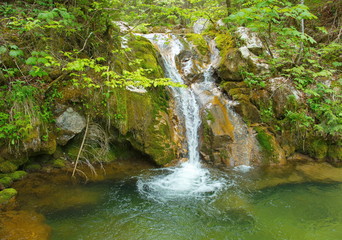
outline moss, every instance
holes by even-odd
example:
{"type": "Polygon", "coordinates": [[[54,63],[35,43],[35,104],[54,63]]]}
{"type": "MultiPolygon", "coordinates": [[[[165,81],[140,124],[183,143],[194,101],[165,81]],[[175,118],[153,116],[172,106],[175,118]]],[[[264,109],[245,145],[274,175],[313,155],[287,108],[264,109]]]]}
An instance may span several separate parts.
{"type": "Polygon", "coordinates": [[[65,166],[65,160],[61,159],[55,159],[54,161],[53,159],[52,165],[53,167],[58,168],[64,168],[65,166]]]}
{"type": "Polygon", "coordinates": [[[38,171],[43,167],[38,163],[32,163],[28,165],[25,167],[25,170],[31,172],[38,171]]]}
{"type": "Polygon", "coordinates": [[[258,132],[257,133],[256,137],[263,151],[268,155],[272,155],[274,148],[272,142],[272,137],[268,134],[261,128],[257,127],[254,129],[258,132]]]}
{"type": "Polygon", "coordinates": [[[6,188],[8,189],[5,189],[1,191],[0,192],[0,205],[3,204],[7,203],[9,200],[17,195],[17,191],[15,189],[11,188],[6,188]]]}
{"type": "Polygon", "coordinates": [[[207,55],[209,51],[209,48],[207,43],[203,36],[204,35],[192,33],[190,34],[186,34],[185,36],[188,41],[192,43],[201,55],[207,55]]]}
{"type": "Polygon", "coordinates": [[[328,146],[326,142],[324,140],[320,139],[316,139],[312,141],[311,141],[308,145],[307,149],[310,156],[316,158],[320,160],[324,159],[327,155],[328,151],[328,146]]]}
{"type": "Polygon", "coordinates": [[[206,114],[206,120],[213,122],[215,122],[215,119],[211,111],[207,111],[206,114]]]}
{"type": "Polygon", "coordinates": [[[150,41],[142,37],[138,36],[131,36],[131,38],[129,42],[128,41],[128,45],[131,49],[130,56],[131,54],[133,58],[142,60],[141,65],[144,69],[149,69],[152,71],[146,75],[149,77],[152,78],[160,78],[164,77],[164,73],[162,68],[161,67],[158,62],[157,53],[150,41]]]}
{"type": "Polygon", "coordinates": [[[217,46],[217,47],[220,51],[220,56],[221,54],[222,60],[220,61],[225,61],[225,57],[228,53],[229,49],[233,48],[234,46],[234,41],[232,36],[228,33],[222,34],[224,33],[219,33],[214,36],[216,36],[215,39],[217,46]]]}
{"type": "Polygon", "coordinates": [[[27,175],[27,172],[23,171],[18,171],[8,174],[9,178],[10,177],[15,181],[21,179],[27,175]]]}
{"type": "Polygon", "coordinates": [[[9,187],[13,182],[13,180],[9,177],[8,176],[0,178],[0,184],[1,184],[5,187],[9,187]]]}
{"type": "Polygon", "coordinates": [[[9,161],[5,161],[5,162],[0,163],[0,173],[8,173],[13,172],[18,169],[18,166],[13,163],[9,161]]]}
{"type": "Polygon", "coordinates": [[[328,157],[332,159],[333,160],[337,161],[342,162],[342,146],[336,145],[331,145],[330,147],[329,145],[328,156],[328,157]]]}

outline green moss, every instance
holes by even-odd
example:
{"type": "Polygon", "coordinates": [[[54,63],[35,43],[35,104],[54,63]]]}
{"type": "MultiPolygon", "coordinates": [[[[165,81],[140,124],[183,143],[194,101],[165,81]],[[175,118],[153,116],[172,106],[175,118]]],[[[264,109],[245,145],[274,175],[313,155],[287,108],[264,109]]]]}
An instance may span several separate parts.
{"type": "Polygon", "coordinates": [[[17,191],[15,189],[11,188],[6,188],[8,189],[5,189],[1,191],[0,192],[0,205],[3,204],[7,203],[10,199],[17,195],[17,191]]]}
{"type": "Polygon", "coordinates": [[[323,159],[327,156],[328,150],[328,146],[326,142],[324,140],[320,139],[316,139],[314,140],[308,144],[308,152],[310,156],[319,159],[323,159]]]}
{"type": "Polygon", "coordinates": [[[32,163],[28,165],[25,167],[25,171],[26,170],[31,172],[38,171],[42,168],[40,164],[36,163],[32,163]]]}
{"type": "Polygon", "coordinates": [[[204,35],[192,33],[190,34],[186,34],[185,36],[187,40],[193,44],[201,55],[207,55],[209,51],[209,48],[207,43],[203,36],[204,35]]]}
{"type": "Polygon", "coordinates": [[[217,46],[217,47],[220,51],[220,55],[224,58],[222,59],[224,62],[225,57],[230,49],[234,47],[234,41],[232,37],[229,33],[223,34],[224,33],[219,33],[214,36],[216,36],[215,39],[217,46]]]}
{"type": "Polygon", "coordinates": [[[3,177],[1,178],[0,179],[0,184],[1,184],[5,187],[9,187],[13,182],[13,180],[9,177],[3,177]]]}
{"type": "Polygon", "coordinates": [[[64,168],[65,166],[65,160],[61,159],[55,159],[54,161],[53,159],[52,165],[53,167],[58,168],[64,168]]]}
{"type": "Polygon", "coordinates": [[[9,161],[5,161],[5,162],[0,163],[0,173],[8,173],[13,172],[18,169],[18,166],[13,163],[9,161]]]}
{"type": "Polygon", "coordinates": [[[258,141],[263,151],[268,155],[272,155],[274,148],[272,142],[272,137],[268,134],[265,131],[265,130],[259,127],[256,127],[255,129],[257,133],[256,138],[258,141]]]}
{"type": "Polygon", "coordinates": [[[206,114],[206,120],[210,121],[215,122],[215,119],[211,111],[207,111],[206,114]]]}
{"type": "Polygon", "coordinates": [[[342,146],[336,145],[331,145],[333,146],[329,146],[328,153],[328,157],[331,159],[335,161],[342,162],[342,146]]]}
{"type": "MultiPolygon", "coordinates": [[[[140,59],[142,60],[141,65],[143,68],[151,70],[149,74],[147,74],[148,77],[153,78],[160,78],[164,77],[164,73],[162,68],[161,67],[158,62],[157,53],[150,41],[142,37],[138,36],[131,36],[131,38],[129,42],[128,41],[128,45],[131,49],[131,52],[128,54],[132,55],[133,59],[140,59]]],[[[134,70],[134,65],[133,68],[134,70]]]]}
{"type": "Polygon", "coordinates": [[[18,171],[8,174],[7,175],[13,179],[15,181],[21,179],[27,175],[27,172],[23,171],[18,171]]]}

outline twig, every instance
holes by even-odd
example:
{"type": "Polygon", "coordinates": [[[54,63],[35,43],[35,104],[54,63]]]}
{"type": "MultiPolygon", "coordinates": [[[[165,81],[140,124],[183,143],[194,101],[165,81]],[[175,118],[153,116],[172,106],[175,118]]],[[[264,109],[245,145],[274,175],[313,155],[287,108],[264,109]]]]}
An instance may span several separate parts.
{"type": "Polygon", "coordinates": [[[79,53],[83,51],[84,50],[88,40],[93,33],[94,32],[91,32],[86,39],[82,48],[79,52],[79,53]]]}
{"type": "Polygon", "coordinates": [[[72,175],[72,177],[74,177],[76,169],[77,169],[78,162],[83,149],[84,144],[87,136],[89,124],[89,115],[87,115],[87,120],[86,127],[83,139],[78,153],[75,163],[72,175]]]}

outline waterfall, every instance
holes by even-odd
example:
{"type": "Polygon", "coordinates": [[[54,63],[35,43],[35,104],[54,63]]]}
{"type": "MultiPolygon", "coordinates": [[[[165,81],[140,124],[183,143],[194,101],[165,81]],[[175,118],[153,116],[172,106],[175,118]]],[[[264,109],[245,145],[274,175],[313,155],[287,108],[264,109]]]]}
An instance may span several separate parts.
{"type": "MultiPolygon", "coordinates": [[[[199,140],[198,129],[201,124],[200,111],[200,106],[196,99],[196,95],[191,85],[186,88],[171,87],[172,93],[177,105],[177,109],[179,113],[184,121],[186,133],[188,160],[176,167],[161,169],[167,172],[148,179],[139,179],[138,186],[139,191],[154,199],[162,200],[184,196],[197,196],[205,193],[209,194],[213,194],[224,186],[223,180],[218,178],[215,179],[210,173],[208,169],[202,167],[200,162],[199,147],[199,140]]],[[[161,54],[165,70],[166,77],[170,78],[175,82],[185,84],[185,82],[177,69],[175,58],[184,48],[183,44],[175,35],[157,34],[147,34],[143,35],[154,44],[161,54]]],[[[182,65],[183,72],[185,73],[193,66],[191,60],[182,65]]]]}

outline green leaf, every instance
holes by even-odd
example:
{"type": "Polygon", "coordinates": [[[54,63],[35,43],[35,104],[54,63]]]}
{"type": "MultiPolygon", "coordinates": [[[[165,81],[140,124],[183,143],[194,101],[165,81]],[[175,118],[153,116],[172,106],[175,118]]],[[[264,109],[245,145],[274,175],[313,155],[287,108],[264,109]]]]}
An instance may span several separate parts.
{"type": "Polygon", "coordinates": [[[7,52],[7,48],[4,46],[0,46],[0,55],[6,53],[7,52]]]}
{"type": "Polygon", "coordinates": [[[24,54],[22,50],[10,50],[9,54],[12,58],[13,57],[23,56],[24,54]]]}
{"type": "Polygon", "coordinates": [[[31,57],[27,59],[25,63],[29,65],[33,65],[37,64],[37,58],[35,57],[31,57]]]}

